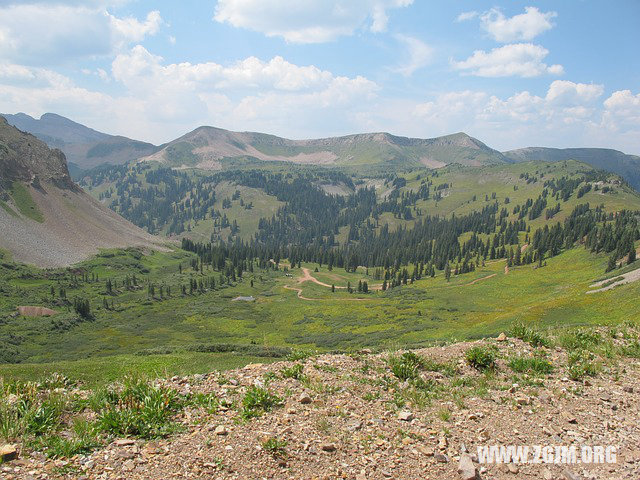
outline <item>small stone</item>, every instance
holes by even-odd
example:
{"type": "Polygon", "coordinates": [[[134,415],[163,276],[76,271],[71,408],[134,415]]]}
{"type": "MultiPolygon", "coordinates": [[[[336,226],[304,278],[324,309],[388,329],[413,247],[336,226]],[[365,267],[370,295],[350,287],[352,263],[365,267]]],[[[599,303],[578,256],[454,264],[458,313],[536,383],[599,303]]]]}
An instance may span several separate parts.
{"type": "Polygon", "coordinates": [[[215,429],[214,431],[215,435],[222,436],[229,434],[227,428],[223,425],[218,425],[215,429]]]}
{"type": "Polygon", "coordinates": [[[123,446],[128,446],[136,444],[134,443],[136,442],[132,439],[118,439],[113,442],[113,444],[116,446],[122,447],[123,446]]]}
{"type": "Polygon", "coordinates": [[[634,388],[631,386],[624,386],[623,389],[624,392],[628,393],[632,393],[634,392],[634,388]]]}
{"type": "Polygon", "coordinates": [[[336,445],[333,443],[328,442],[324,442],[320,444],[320,448],[322,451],[329,452],[335,452],[337,449],[336,445]]]}
{"type": "Polygon", "coordinates": [[[434,459],[439,463],[447,463],[449,462],[449,458],[446,454],[438,453],[434,455],[434,459]]]}
{"type": "Polygon", "coordinates": [[[496,339],[496,341],[501,342],[503,342],[507,340],[507,337],[505,333],[503,332],[502,331],[496,339]]]}
{"type": "Polygon", "coordinates": [[[18,457],[18,454],[16,445],[8,444],[0,447],[0,458],[2,462],[6,462],[14,460],[18,457]]]}
{"type": "Polygon", "coordinates": [[[529,403],[529,399],[525,397],[517,397],[516,399],[516,403],[521,406],[528,405],[529,403]]]}
{"type": "Polygon", "coordinates": [[[424,445],[419,445],[416,447],[419,452],[426,456],[434,457],[435,451],[433,448],[422,446],[424,445]]]}
{"type": "Polygon", "coordinates": [[[577,422],[577,420],[575,416],[566,411],[562,411],[561,413],[561,417],[568,423],[572,424],[576,424],[577,422]]]}
{"type": "Polygon", "coordinates": [[[460,458],[458,468],[458,472],[462,480],[474,480],[477,475],[476,469],[473,463],[472,459],[470,455],[466,453],[463,453],[460,458]]]}
{"type": "Polygon", "coordinates": [[[519,473],[519,469],[515,464],[511,463],[510,462],[507,466],[508,471],[513,474],[517,474],[519,473]]]}
{"type": "Polygon", "coordinates": [[[402,421],[410,421],[414,419],[415,418],[413,414],[411,412],[407,411],[400,411],[398,415],[398,419],[402,421]]]}
{"type": "Polygon", "coordinates": [[[135,468],[135,463],[132,461],[134,460],[128,460],[124,462],[123,467],[122,467],[124,471],[128,471],[129,472],[134,470],[135,468]]]}
{"type": "Polygon", "coordinates": [[[305,392],[302,392],[298,398],[298,402],[302,404],[308,404],[312,403],[312,400],[310,396],[305,392]]]}

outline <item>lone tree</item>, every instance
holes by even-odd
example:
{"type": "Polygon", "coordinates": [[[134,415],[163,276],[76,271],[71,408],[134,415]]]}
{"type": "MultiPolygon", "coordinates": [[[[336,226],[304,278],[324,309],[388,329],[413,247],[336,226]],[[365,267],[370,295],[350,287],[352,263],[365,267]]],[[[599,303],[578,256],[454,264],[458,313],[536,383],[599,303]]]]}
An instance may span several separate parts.
{"type": "Polygon", "coordinates": [[[449,282],[451,277],[451,268],[449,263],[447,261],[445,268],[445,277],[447,282],[449,282]]]}
{"type": "Polygon", "coordinates": [[[90,303],[88,299],[75,298],[74,301],[74,309],[78,315],[82,318],[86,320],[92,320],[93,318],[91,311],[90,303]]]}

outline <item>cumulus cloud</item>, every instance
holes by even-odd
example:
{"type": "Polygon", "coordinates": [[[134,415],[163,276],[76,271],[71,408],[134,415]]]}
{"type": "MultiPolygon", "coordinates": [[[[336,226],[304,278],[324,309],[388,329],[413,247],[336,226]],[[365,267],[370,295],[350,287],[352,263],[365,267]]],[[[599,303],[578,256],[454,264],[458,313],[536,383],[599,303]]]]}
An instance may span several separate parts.
{"type": "Polygon", "coordinates": [[[105,56],[134,42],[139,42],[147,36],[156,34],[163,22],[158,11],[151,11],[143,21],[131,17],[119,18],[108,13],[105,7],[40,2],[0,5],[0,59],[30,65],[49,65],[85,57],[105,56]]]}
{"type": "Polygon", "coordinates": [[[528,43],[518,43],[495,48],[488,52],[483,50],[476,50],[470,57],[463,61],[452,61],[453,67],[463,72],[482,77],[503,77],[510,76],[533,77],[545,74],[561,75],[564,68],[560,65],[547,66],[543,61],[550,51],[541,46],[528,43]]]}
{"type": "Polygon", "coordinates": [[[497,41],[503,43],[518,41],[529,41],[544,32],[553,28],[552,19],[556,17],[557,13],[552,11],[544,13],[535,7],[526,7],[524,13],[508,18],[498,9],[494,8],[483,14],[480,17],[482,27],[492,37],[497,41]]]}
{"type": "Polygon", "coordinates": [[[235,27],[244,28],[259,32],[271,37],[281,37],[291,43],[320,43],[332,41],[341,36],[351,35],[358,29],[364,26],[373,32],[384,32],[387,28],[389,10],[405,7],[412,4],[414,0],[308,0],[304,2],[292,2],[288,0],[219,0],[216,7],[214,19],[221,23],[229,23],[235,27]]]}
{"type": "Polygon", "coordinates": [[[494,148],[509,149],[533,145],[566,147],[577,146],[597,146],[618,148],[631,153],[640,151],[640,94],[633,94],[630,90],[617,91],[602,102],[604,89],[603,85],[556,80],[551,83],[543,95],[537,95],[525,90],[503,97],[480,91],[467,90],[441,93],[431,100],[415,105],[406,121],[408,129],[413,127],[412,135],[433,136],[463,130],[483,140],[494,148]]]}
{"type": "Polygon", "coordinates": [[[640,154],[640,113],[640,93],[634,95],[630,90],[620,90],[612,93],[604,102],[605,109],[602,122],[603,127],[611,134],[624,138],[626,141],[635,143],[635,149],[631,153],[640,154]]]}
{"type": "Polygon", "coordinates": [[[9,112],[23,111],[33,115],[53,111],[104,131],[160,143],[173,139],[180,132],[185,132],[203,124],[216,125],[232,129],[266,131],[299,138],[314,136],[314,132],[343,133],[359,130],[355,123],[358,113],[368,108],[380,88],[377,84],[361,76],[350,77],[340,76],[312,65],[296,65],[280,57],[262,60],[252,56],[231,64],[203,63],[168,63],[139,45],[120,54],[113,60],[110,74],[96,70],[86,70],[86,75],[97,75],[120,86],[122,91],[117,94],[106,94],[79,87],[69,78],[44,68],[0,63],[0,111],[9,112]]]}
{"type": "Polygon", "coordinates": [[[407,61],[404,63],[394,70],[405,76],[410,76],[416,71],[428,65],[432,62],[435,51],[431,46],[414,37],[399,34],[394,36],[398,42],[402,44],[406,52],[407,61]]]}
{"type": "Polygon", "coordinates": [[[141,45],[137,45],[129,52],[118,55],[113,62],[112,67],[114,78],[127,86],[131,90],[149,91],[161,85],[173,85],[187,89],[212,89],[233,91],[248,90],[295,92],[324,89],[336,82],[342,82],[343,86],[355,84],[374,91],[376,84],[362,77],[350,78],[334,76],[331,72],[312,66],[300,66],[293,64],[278,55],[267,62],[252,56],[226,66],[212,62],[193,64],[188,62],[164,65],[161,57],[152,54],[141,45]]]}
{"type": "Polygon", "coordinates": [[[578,105],[586,103],[590,103],[594,101],[602,95],[604,91],[603,85],[595,84],[574,83],[570,81],[556,80],[550,86],[547,93],[546,100],[551,103],[558,105],[578,105]]]}

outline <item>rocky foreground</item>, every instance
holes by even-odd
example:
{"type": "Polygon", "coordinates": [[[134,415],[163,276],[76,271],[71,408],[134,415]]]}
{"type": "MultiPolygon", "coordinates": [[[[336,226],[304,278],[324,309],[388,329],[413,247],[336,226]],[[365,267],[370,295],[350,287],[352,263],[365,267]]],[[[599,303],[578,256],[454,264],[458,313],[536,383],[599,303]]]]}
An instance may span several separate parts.
{"type": "MultiPolygon", "coordinates": [[[[49,459],[18,444],[15,451],[0,468],[0,478],[8,480],[63,478],[94,479],[460,479],[640,479],[639,360],[630,355],[605,354],[585,357],[594,364],[571,369],[567,351],[560,347],[538,347],[504,336],[499,338],[418,350],[409,355],[363,352],[351,355],[321,355],[270,364],[251,364],[240,370],[167,380],[160,383],[183,394],[214,394],[218,401],[213,409],[195,407],[182,411],[177,419],[183,431],[164,439],[110,438],[108,444],[89,454],[63,459],[49,459]],[[478,447],[491,445],[577,446],[577,461],[581,461],[581,447],[616,446],[615,463],[555,463],[504,463],[479,463],[478,447]],[[270,401],[247,416],[247,394],[267,391],[270,401]],[[515,359],[544,358],[550,368],[539,368],[535,362],[524,372],[515,359]],[[483,365],[482,353],[492,352],[495,365],[483,365]],[[469,349],[480,346],[479,356],[469,356],[469,349]]],[[[601,333],[612,349],[628,344],[621,333],[601,333]]]]}

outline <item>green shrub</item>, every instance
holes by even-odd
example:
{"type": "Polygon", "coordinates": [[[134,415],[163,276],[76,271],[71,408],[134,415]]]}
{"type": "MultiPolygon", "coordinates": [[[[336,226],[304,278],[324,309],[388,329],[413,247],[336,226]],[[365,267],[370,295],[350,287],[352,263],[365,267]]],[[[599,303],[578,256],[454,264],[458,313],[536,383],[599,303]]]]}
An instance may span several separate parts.
{"type": "Polygon", "coordinates": [[[399,356],[392,356],[387,360],[393,374],[399,379],[403,381],[412,380],[418,377],[419,370],[424,364],[424,359],[412,352],[406,352],[399,356]]]}
{"type": "Polygon", "coordinates": [[[275,437],[271,437],[262,443],[263,449],[268,452],[273,456],[277,458],[281,458],[286,456],[286,450],[287,442],[279,439],[275,437]]]}
{"type": "Polygon", "coordinates": [[[409,351],[411,352],[406,352],[402,354],[400,358],[402,362],[408,365],[412,365],[419,369],[424,367],[425,360],[413,352],[409,351]]]}
{"type": "Polygon", "coordinates": [[[246,393],[242,401],[242,409],[241,414],[243,418],[248,419],[260,416],[264,413],[270,411],[274,408],[281,405],[283,402],[278,396],[261,387],[252,386],[246,393]]]}
{"type": "Polygon", "coordinates": [[[87,454],[103,444],[99,437],[99,433],[95,425],[83,419],[75,419],[72,426],[73,434],[70,436],[62,436],[57,433],[50,433],[45,436],[38,437],[29,443],[29,447],[38,451],[43,451],[49,458],[70,458],[76,455],[87,454]]]}
{"type": "Polygon", "coordinates": [[[620,354],[626,357],[636,358],[640,358],[640,341],[636,340],[629,344],[624,345],[620,347],[620,354]]]}
{"type": "Polygon", "coordinates": [[[581,329],[566,333],[560,336],[559,342],[561,346],[568,350],[589,350],[601,344],[603,340],[600,334],[594,330],[581,329]]]}
{"type": "Polygon", "coordinates": [[[303,368],[304,368],[302,364],[294,364],[293,366],[284,368],[280,371],[282,378],[287,378],[300,379],[303,375],[303,368]]]}
{"type": "Polygon", "coordinates": [[[456,364],[454,362],[442,363],[429,358],[424,359],[423,368],[428,371],[439,372],[446,376],[450,377],[455,376],[458,372],[456,364]]]}
{"type": "Polygon", "coordinates": [[[292,350],[286,357],[287,360],[292,361],[298,361],[305,360],[313,355],[310,351],[299,350],[295,349],[297,350],[292,350]]]}
{"type": "Polygon", "coordinates": [[[128,378],[123,388],[119,393],[113,390],[104,392],[99,398],[97,423],[100,430],[106,433],[123,436],[134,436],[142,438],[153,438],[164,437],[176,431],[177,426],[172,420],[173,415],[184,406],[178,394],[173,390],[166,388],[154,386],[147,382],[128,378]]]}
{"type": "Polygon", "coordinates": [[[510,334],[511,336],[519,339],[528,343],[534,347],[541,347],[539,346],[550,347],[552,342],[540,332],[533,328],[529,327],[522,323],[517,323],[512,326],[510,334]]]}
{"type": "Polygon", "coordinates": [[[512,357],[509,361],[509,367],[515,372],[520,373],[541,374],[539,375],[550,374],[553,370],[553,365],[547,358],[541,355],[536,355],[532,356],[520,356],[512,357]]]}
{"type": "Polygon", "coordinates": [[[579,380],[586,376],[593,376],[597,375],[599,368],[596,356],[593,352],[582,350],[574,350],[569,353],[568,358],[568,369],[569,377],[574,380],[579,380]]]}
{"type": "Polygon", "coordinates": [[[193,394],[188,397],[188,403],[194,406],[202,408],[208,413],[213,414],[217,412],[220,404],[218,397],[214,394],[210,394],[198,392],[198,393],[193,394]]]}
{"type": "Polygon", "coordinates": [[[465,354],[465,359],[470,366],[480,371],[493,370],[496,366],[497,353],[495,348],[491,348],[480,346],[469,348],[465,354]]]}

